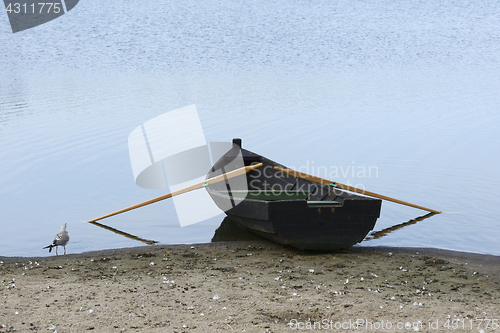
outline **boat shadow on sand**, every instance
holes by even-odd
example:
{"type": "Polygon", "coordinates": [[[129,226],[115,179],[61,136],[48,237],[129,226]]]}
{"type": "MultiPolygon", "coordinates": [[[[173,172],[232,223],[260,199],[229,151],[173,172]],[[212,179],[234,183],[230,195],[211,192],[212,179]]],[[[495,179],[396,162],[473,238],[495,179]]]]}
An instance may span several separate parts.
{"type": "Polygon", "coordinates": [[[267,241],[267,240],[259,236],[248,231],[239,225],[233,220],[229,217],[226,216],[223,220],[220,225],[215,231],[214,235],[211,240],[211,242],[241,241],[263,240],[267,241]]]}

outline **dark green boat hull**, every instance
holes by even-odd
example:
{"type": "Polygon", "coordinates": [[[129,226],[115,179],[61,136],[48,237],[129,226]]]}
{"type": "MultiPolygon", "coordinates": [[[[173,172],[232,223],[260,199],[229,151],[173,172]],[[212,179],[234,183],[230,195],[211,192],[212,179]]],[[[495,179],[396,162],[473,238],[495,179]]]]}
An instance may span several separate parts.
{"type": "MultiPolygon", "coordinates": [[[[278,243],[306,250],[334,250],[347,248],[363,240],[368,233],[373,229],[381,210],[381,200],[366,197],[339,190],[329,186],[297,178],[274,171],[273,166],[287,168],[282,165],[247,150],[241,149],[245,166],[262,162],[264,166],[240,177],[246,177],[249,191],[267,191],[271,188],[283,189],[288,188],[290,192],[302,190],[308,192],[304,198],[282,196],[265,201],[266,197],[248,196],[226,211],[227,215],[245,229],[260,236],[278,243]],[[264,179],[266,183],[266,189],[262,186],[264,179]]],[[[225,184],[221,182],[207,187],[209,193],[216,204],[222,209],[227,206],[228,198],[232,197],[225,184]]],[[[212,171],[222,168],[239,153],[239,147],[235,146],[232,150],[227,153],[213,166],[212,171]]]]}

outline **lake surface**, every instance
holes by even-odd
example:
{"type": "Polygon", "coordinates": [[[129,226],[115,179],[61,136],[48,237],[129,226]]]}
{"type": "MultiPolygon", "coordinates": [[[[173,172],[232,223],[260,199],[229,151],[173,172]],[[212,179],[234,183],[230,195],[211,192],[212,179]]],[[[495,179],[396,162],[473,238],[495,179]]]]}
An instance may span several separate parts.
{"type": "MultiPolygon", "coordinates": [[[[6,14],[0,14],[0,224],[1,231],[0,256],[36,256],[49,254],[40,248],[49,244],[63,223],[67,223],[71,240],[67,247],[69,253],[141,245],[142,243],[82,222],[166,193],[165,190],[145,190],[135,185],[126,142],[131,131],[146,121],[171,110],[195,103],[207,141],[229,141],[236,136],[242,138],[244,147],[293,168],[304,168],[314,174],[445,212],[360,244],[365,245],[429,247],[500,255],[500,130],[500,3],[488,1],[461,3],[450,1],[360,1],[302,1],[248,2],[216,1],[142,2],[82,0],[72,11],[49,23],[13,35],[6,14]]],[[[172,201],[165,201],[101,221],[106,225],[137,236],[169,244],[210,242],[224,215],[181,229],[172,201]]],[[[426,215],[423,211],[384,201],[374,232],[426,215]]]]}

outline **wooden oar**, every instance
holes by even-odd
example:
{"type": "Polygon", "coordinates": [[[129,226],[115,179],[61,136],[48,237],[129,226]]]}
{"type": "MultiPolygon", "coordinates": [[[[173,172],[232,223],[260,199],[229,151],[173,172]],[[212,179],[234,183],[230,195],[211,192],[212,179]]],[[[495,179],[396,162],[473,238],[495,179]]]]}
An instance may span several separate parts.
{"type": "Polygon", "coordinates": [[[249,166],[240,168],[232,171],[209,179],[187,187],[172,192],[143,202],[100,217],[90,220],[83,222],[94,222],[125,212],[141,207],[163,200],[191,191],[202,188],[202,187],[222,181],[228,179],[247,173],[254,169],[261,167],[264,164],[261,163],[249,166]]]}
{"type": "Polygon", "coordinates": [[[442,213],[436,210],[417,205],[400,200],[361,189],[346,185],[336,182],[331,181],[318,177],[299,172],[289,169],[285,169],[278,167],[274,167],[274,170],[283,172],[294,177],[312,181],[325,185],[330,185],[343,190],[354,192],[381,199],[416,208],[428,211],[437,214],[442,213]]]}

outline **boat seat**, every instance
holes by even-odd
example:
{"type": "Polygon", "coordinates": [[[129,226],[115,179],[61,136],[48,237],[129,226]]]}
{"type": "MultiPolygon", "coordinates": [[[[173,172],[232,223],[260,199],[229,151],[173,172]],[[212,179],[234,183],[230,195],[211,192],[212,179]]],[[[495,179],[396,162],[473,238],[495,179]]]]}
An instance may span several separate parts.
{"type": "MultiPolygon", "coordinates": [[[[255,190],[243,191],[233,190],[230,195],[236,198],[241,198],[257,200],[273,201],[282,200],[304,200],[310,195],[310,191],[294,190],[281,191],[265,190],[255,190]]],[[[218,191],[223,194],[229,195],[229,191],[218,191]]]]}
{"type": "Polygon", "coordinates": [[[310,206],[316,206],[333,205],[341,205],[341,202],[337,201],[307,201],[307,204],[310,206]]]}

